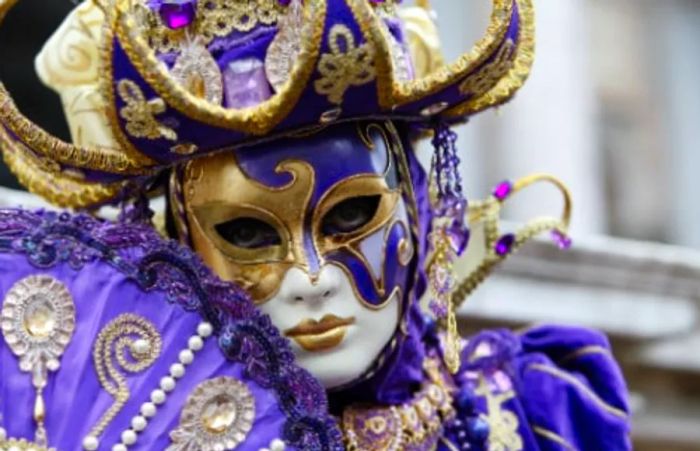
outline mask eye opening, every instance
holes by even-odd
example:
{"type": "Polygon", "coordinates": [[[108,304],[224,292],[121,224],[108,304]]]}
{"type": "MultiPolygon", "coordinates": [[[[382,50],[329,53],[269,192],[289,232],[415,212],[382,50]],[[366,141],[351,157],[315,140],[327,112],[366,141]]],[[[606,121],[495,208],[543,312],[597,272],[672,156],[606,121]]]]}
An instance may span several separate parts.
{"type": "Polygon", "coordinates": [[[321,224],[321,230],[324,235],[329,236],[341,236],[351,234],[357,232],[373,221],[378,211],[382,200],[382,195],[373,195],[369,196],[360,196],[348,198],[336,204],[323,218],[321,224]]]}
{"type": "Polygon", "coordinates": [[[244,249],[257,249],[281,245],[283,240],[275,227],[267,222],[256,218],[248,217],[240,217],[215,225],[214,229],[221,239],[236,247],[244,249]]]}

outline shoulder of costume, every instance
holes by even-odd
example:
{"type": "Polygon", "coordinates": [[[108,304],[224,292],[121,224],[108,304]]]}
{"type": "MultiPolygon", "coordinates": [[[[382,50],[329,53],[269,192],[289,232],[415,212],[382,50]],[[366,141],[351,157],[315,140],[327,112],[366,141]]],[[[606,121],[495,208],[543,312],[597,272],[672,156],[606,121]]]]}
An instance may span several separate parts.
{"type": "Polygon", "coordinates": [[[605,335],[597,331],[579,327],[541,325],[516,333],[506,330],[485,331],[470,337],[462,352],[462,367],[456,377],[462,387],[474,393],[491,424],[502,424],[505,417],[509,427],[500,427],[489,440],[514,440],[520,443],[530,442],[546,449],[600,449],[626,451],[631,449],[630,437],[630,414],[627,398],[628,393],[621,370],[613,355],[605,335]]]}
{"type": "Polygon", "coordinates": [[[0,365],[4,371],[0,383],[0,426],[11,444],[22,440],[43,442],[37,431],[40,422],[48,449],[92,449],[95,439],[100,445],[127,445],[141,449],[181,450],[219,445],[230,448],[241,442],[249,448],[343,450],[339,429],[328,413],[324,389],[311,375],[296,365],[288,343],[237,286],[218,280],[189,249],[161,238],[149,225],[106,222],[87,215],[13,209],[0,210],[0,313],[3,338],[0,342],[0,365]],[[35,400],[39,391],[43,399],[41,421],[37,420],[35,400]]]}

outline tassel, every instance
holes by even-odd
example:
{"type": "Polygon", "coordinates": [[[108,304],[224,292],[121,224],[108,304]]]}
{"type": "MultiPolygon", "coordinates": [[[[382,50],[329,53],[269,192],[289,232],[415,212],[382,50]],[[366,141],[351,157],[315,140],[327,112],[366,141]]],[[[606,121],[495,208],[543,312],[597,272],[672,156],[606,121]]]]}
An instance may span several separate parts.
{"type": "Polygon", "coordinates": [[[435,149],[431,170],[433,214],[432,233],[429,238],[432,250],[432,257],[428,266],[429,283],[432,297],[430,308],[437,319],[446,324],[446,334],[444,352],[444,360],[450,372],[454,374],[460,369],[460,338],[457,327],[455,307],[452,301],[452,294],[456,286],[456,277],[454,271],[454,262],[465,251],[469,237],[469,230],[465,219],[467,207],[467,202],[463,194],[461,176],[459,172],[459,160],[456,147],[457,134],[444,123],[437,123],[432,143],[435,149]]]}

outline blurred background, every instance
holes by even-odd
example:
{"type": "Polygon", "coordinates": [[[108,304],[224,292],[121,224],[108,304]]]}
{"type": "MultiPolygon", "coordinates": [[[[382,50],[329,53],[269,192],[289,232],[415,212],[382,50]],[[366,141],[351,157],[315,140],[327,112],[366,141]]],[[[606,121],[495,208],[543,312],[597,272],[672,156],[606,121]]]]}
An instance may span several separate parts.
{"type": "MultiPolygon", "coordinates": [[[[549,243],[539,242],[527,247],[472,297],[461,313],[461,327],[466,333],[482,327],[507,326],[518,327],[531,322],[552,321],[587,325],[601,329],[610,335],[633,392],[635,450],[700,451],[700,309],[700,205],[697,173],[700,169],[700,0],[534,0],[537,13],[537,56],[531,78],[512,103],[477,117],[459,130],[468,197],[485,197],[496,183],[536,172],[549,172],[561,178],[572,190],[575,208],[572,233],[577,246],[568,253],[555,252],[549,243]]],[[[69,0],[22,0],[0,30],[0,76],[24,112],[55,135],[69,139],[59,99],[39,83],[33,70],[33,57],[73,6],[69,0]]],[[[433,0],[448,62],[479,40],[489,21],[490,0],[433,0]]],[[[538,214],[558,214],[562,200],[550,187],[534,188],[514,199],[505,216],[519,222],[538,214]]],[[[14,180],[0,164],[0,185],[17,188],[14,180]]]]}
{"type": "MultiPolygon", "coordinates": [[[[697,174],[700,160],[700,1],[690,0],[535,0],[537,16],[537,53],[531,78],[515,100],[495,114],[487,113],[474,119],[464,130],[462,144],[467,151],[464,165],[471,193],[485,193],[503,177],[518,177],[534,171],[550,172],[564,179],[573,191],[575,202],[574,235],[601,234],[684,245],[700,249],[700,202],[695,200],[697,174]]],[[[490,2],[481,0],[461,1],[433,1],[438,14],[444,47],[449,60],[454,58],[481,35],[489,18],[490,2]]],[[[536,201],[526,197],[512,212],[514,216],[531,212],[532,202],[541,202],[545,208],[551,205],[542,195],[535,195],[536,201]]]]}

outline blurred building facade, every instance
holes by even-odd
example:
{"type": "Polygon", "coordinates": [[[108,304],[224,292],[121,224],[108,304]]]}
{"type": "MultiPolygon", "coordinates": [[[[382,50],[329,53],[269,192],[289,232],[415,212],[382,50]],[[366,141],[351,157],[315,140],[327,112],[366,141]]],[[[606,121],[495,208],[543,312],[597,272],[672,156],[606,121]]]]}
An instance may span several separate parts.
{"type": "MultiPolygon", "coordinates": [[[[532,172],[550,172],[562,178],[572,189],[575,200],[574,235],[609,234],[622,237],[678,244],[700,248],[700,202],[695,201],[695,174],[700,168],[700,85],[697,81],[700,61],[700,2],[691,0],[535,0],[537,15],[537,55],[531,78],[516,100],[496,113],[488,113],[473,120],[463,129],[464,168],[471,197],[480,197],[504,177],[516,177],[532,172]]],[[[477,39],[488,21],[490,1],[480,0],[471,2],[433,1],[438,13],[447,56],[453,58],[477,39]]],[[[557,211],[557,199],[545,192],[535,192],[510,209],[512,218],[522,218],[541,211],[557,211]]]]}

